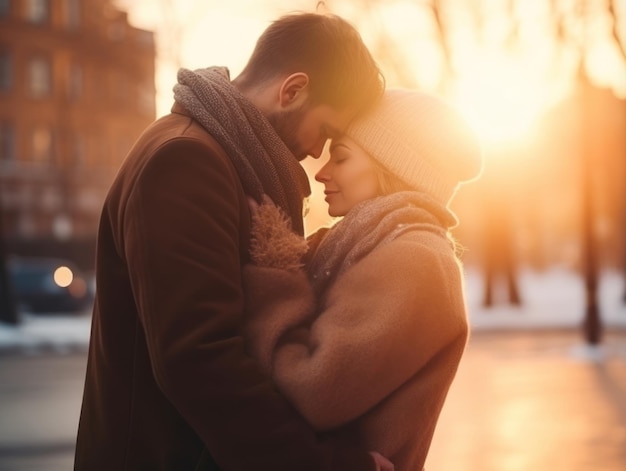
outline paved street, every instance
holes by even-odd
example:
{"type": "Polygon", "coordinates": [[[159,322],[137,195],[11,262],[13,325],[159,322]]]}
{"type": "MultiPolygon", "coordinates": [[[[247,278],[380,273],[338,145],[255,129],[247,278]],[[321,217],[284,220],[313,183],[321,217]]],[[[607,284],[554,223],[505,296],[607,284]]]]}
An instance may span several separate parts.
{"type": "Polygon", "coordinates": [[[607,336],[603,346],[598,350],[586,348],[578,331],[557,332],[534,331],[530,334],[518,333],[479,333],[473,337],[443,411],[427,465],[427,471],[626,471],[626,330],[607,336]]]}
{"type": "MultiPolygon", "coordinates": [[[[534,331],[523,332],[477,332],[473,336],[441,417],[427,464],[428,471],[626,471],[626,330],[620,330],[607,335],[601,348],[596,350],[585,349],[578,331],[534,331]]],[[[0,471],[58,471],[71,469],[74,438],[79,411],[85,362],[84,354],[0,355],[0,471]]]]}
{"type": "Polygon", "coordinates": [[[84,354],[42,354],[38,355],[0,355],[0,471],[66,471],[72,469],[74,444],[82,394],[86,358],[84,354]]]}

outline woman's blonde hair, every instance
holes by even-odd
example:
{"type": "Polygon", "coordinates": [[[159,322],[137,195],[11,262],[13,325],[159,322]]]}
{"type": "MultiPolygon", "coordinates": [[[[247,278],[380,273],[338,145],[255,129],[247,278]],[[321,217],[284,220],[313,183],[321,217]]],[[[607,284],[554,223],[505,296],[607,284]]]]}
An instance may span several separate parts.
{"type": "Polygon", "coordinates": [[[379,194],[383,196],[402,191],[413,191],[416,189],[391,172],[371,156],[369,156],[374,166],[378,182],[379,190],[379,194]]]}
{"type": "MultiPolygon", "coordinates": [[[[367,154],[374,166],[376,177],[377,175],[379,196],[384,196],[403,191],[417,191],[416,187],[410,185],[390,171],[381,164],[368,153],[367,154]]],[[[455,239],[451,231],[447,230],[447,237],[451,244],[458,259],[460,260],[465,252],[465,247],[455,239]]]]}

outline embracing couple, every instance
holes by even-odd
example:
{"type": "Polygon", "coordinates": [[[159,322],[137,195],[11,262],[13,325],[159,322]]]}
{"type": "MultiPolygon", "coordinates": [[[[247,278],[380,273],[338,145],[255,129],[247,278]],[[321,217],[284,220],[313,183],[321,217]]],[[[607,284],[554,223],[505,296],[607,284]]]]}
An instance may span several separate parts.
{"type": "Polygon", "coordinates": [[[96,266],[97,292],[75,462],[76,470],[143,470],[302,471],[421,470],[446,396],[466,344],[468,333],[461,268],[449,230],[457,221],[447,206],[460,183],[475,178],[481,170],[481,145],[456,113],[437,98],[411,90],[385,90],[380,72],[356,30],[337,16],[304,13],[286,16],[272,23],[259,39],[246,68],[232,81],[226,68],[179,71],[172,112],[149,126],[130,150],[105,200],[99,229],[96,266]],[[330,138],[330,158],[314,178],[324,184],[329,215],[344,217],[337,223],[304,239],[303,202],[310,194],[308,179],[299,161],[308,156],[318,158],[330,138]]]}

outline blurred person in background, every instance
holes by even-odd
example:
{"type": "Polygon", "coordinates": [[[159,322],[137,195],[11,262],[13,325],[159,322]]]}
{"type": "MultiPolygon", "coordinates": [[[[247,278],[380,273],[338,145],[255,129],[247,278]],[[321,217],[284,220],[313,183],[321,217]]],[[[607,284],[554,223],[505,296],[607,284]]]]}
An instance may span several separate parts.
{"type": "Polygon", "coordinates": [[[448,206],[460,184],[477,178],[482,168],[481,143],[455,110],[433,96],[406,90],[388,90],[380,104],[365,116],[350,125],[345,135],[331,142],[330,159],[315,177],[324,184],[329,215],[344,218],[332,227],[319,230],[306,241],[294,235],[280,209],[267,200],[259,206],[253,203],[252,263],[243,268],[247,307],[246,334],[250,351],[326,443],[377,450],[393,462],[397,471],[422,470],[444,400],[456,372],[469,335],[461,265],[449,229],[458,222],[448,206]]]}
{"type": "Polygon", "coordinates": [[[368,470],[393,469],[383,457],[366,449],[320,444],[312,428],[279,392],[259,364],[246,353],[241,332],[243,316],[242,266],[248,262],[251,218],[247,197],[260,201],[265,194],[283,210],[293,231],[303,234],[302,201],[310,192],[307,176],[298,162],[308,155],[318,158],[328,138],[340,135],[354,117],[380,98],[384,84],[379,70],[355,28],[337,16],[302,13],[279,18],[262,34],[245,69],[232,82],[226,67],[179,71],[172,112],[146,128],[127,156],[105,200],[98,236],[96,271],[97,289],[82,409],[77,437],[75,470],[175,470],[218,469],[238,471],[368,470]]]}

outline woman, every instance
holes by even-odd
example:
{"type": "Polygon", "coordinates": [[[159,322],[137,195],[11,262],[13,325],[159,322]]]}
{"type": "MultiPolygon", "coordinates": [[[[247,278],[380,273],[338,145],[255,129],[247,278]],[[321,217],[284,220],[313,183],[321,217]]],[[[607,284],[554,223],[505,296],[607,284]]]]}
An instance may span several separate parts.
{"type": "Polygon", "coordinates": [[[322,439],[379,451],[401,471],[422,469],[438,417],[467,341],[468,331],[461,269],[449,231],[457,220],[447,207],[459,184],[477,177],[483,160],[479,143],[462,119],[449,107],[432,96],[403,90],[388,91],[378,106],[368,116],[352,124],[343,137],[332,141],[329,161],[315,176],[324,186],[330,215],[345,217],[331,229],[320,230],[310,238],[308,246],[288,229],[287,222],[270,202],[256,209],[252,248],[253,265],[245,267],[245,285],[249,315],[246,331],[250,351],[273,376],[277,386],[320,434],[322,439]]]}

